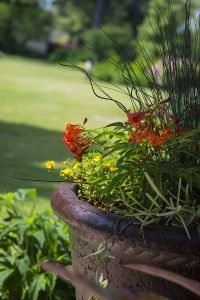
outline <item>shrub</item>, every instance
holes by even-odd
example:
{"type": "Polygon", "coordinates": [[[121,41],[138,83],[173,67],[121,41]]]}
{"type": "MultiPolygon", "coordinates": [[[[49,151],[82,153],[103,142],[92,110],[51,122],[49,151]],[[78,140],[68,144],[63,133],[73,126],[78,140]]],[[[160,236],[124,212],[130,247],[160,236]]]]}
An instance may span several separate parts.
{"type": "Polygon", "coordinates": [[[133,41],[132,40],[131,32],[129,28],[125,28],[110,26],[106,26],[108,27],[104,27],[104,30],[100,29],[94,29],[90,30],[85,33],[84,38],[86,43],[92,50],[95,54],[96,58],[97,61],[101,61],[110,56],[110,55],[113,51],[118,52],[116,48],[120,49],[120,57],[123,59],[127,60],[131,59],[135,56],[134,45],[133,41]]]}
{"type": "Polygon", "coordinates": [[[89,60],[93,60],[94,54],[90,51],[86,49],[82,48],[77,48],[73,49],[65,47],[61,47],[63,48],[58,48],[52,52],[49,56],[49,61],[52,62],[68,61],[74,64],[76,64],[83,61],[89,60]]]}
{"type": "Polygon", "coordinates": [[[111,82],[122,83],[120,76],[119,78],[119,73],[117,68],[111,63],[108,61],[105,61],[95,64],[93,68],[92,69],[92,74],[98,78],[99,79],[104,81],[111,82]]]}
{"type": "Polygon", "coordinates": [[[64,284],[59,280],[57,280],[55,275],[43,273],[40,267],[40,263],[46,260],[62,262],[66,265],[71,264],[70,254],[68,249],[69,245],[68,230],[65,224],[58,221],[58,218],[53,215],[49,209],[41,213],[35,212],[35,205],[33,202],[36,196],[36,190],[20,190],[14,193],[0,194],[0,215],[4,217],[0,217],[0,298],[4,300],[20,299],[22,300],[57,299],[74,299],[74,293],[72,288],[64,284]],[[29,199],[32,200],[28,214],[23,207],[24,202],[29,199]]]}
{"type": "Polygon", "coordinates": [[[13,53],[22,53],[26,52],[26,43],[31,40],[47,40],[49,34],[51,30],[52,24],[52,13],[48,11],[42,9],[35,3],[17,3],[13,1],[6,3],[0,3],[0,48],[1,50],[13,53]]]}

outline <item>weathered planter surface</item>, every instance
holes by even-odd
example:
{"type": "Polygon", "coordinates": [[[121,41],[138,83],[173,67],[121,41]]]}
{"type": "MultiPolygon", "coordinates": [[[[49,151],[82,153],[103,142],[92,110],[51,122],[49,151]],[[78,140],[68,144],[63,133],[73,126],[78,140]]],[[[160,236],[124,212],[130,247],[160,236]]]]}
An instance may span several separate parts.
{"type": "MultiPolygon", "coordinates": [[[[129,263],[137,262],[150,264],[167,269],[200,281],[200,229],[197,228],[190,231],[191,239],[188,238],[184,230],[165,226],[153,226],[145,227],[141,231],[141,226],[132,224],[128,219],[122,218],[114,214],[106,213],[78,199],[74,191],[74,184],[62,183],[54,192],[52,198],[52,206],[57,215],[70,225],[70,234],[71,240],[73,268],[81,273],[90,280],[95,280],[97,274],[104,273],[104,279],[109,279],[109,288],[122,291],[126,288],[135,288],[143,290],[150,290],[168,297],[175,300],[196,300],[200,298],[177,285],[161,279],[136,271],[126,269],[121,265],[129,263]],[[85,257],[97,251],[98,246],[105,241],[112,246],[111,253],[115,258],[99,265],[95,272],[95,267],[98,261],[98,256],[85,257]]],[[[86,290],[80,290],[77,286],[76,291],[77,300],[86,300],[90,292],[86,290]]]]}

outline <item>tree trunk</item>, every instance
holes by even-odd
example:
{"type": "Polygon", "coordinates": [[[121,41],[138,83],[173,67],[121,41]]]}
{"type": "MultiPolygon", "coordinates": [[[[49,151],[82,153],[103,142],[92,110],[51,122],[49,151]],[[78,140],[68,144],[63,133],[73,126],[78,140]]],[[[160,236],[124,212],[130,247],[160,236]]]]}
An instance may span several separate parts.
{"type": "Polygon", "coordinates": [[[131,19],[131,23],[134,35],[135,37],[137,33],[137,26],[139,22],[140,18],[140,5],[141,5],[140,1],[136,0],[132,0],[132,6],[131,19]]]}
{"type": "Polygon", "coordinates": [[[105,0],[96,0],[94,15],[93,20],[92,26],[93,28],[97,28],[101,25],[102,21],[103,14],[105,7],[105,0]]]}

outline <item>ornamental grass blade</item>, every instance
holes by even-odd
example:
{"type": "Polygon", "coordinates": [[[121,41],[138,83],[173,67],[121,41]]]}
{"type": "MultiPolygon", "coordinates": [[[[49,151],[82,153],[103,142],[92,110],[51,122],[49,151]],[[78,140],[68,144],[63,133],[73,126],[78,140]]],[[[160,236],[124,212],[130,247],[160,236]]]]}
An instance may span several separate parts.
{"type": "Polygon", "coordinates": [[[163,200],[168,204],[169,204],[167,200],[160,191],[157,187],[154,182],[150,176],[147,172],[144,172],[144,174],[148,182],[155,193],[163,200]]]}
{"type": "Polygon", "coordinates": [[[110,291],[108,288],[104,289],[97,285],[96,283],[89,281],[84,277],[80,274],[69,269],[62,265],[57,263],[47,262],[42,262],[41,265],[42,269],[48,272],[52,272],[56,274],[59,278],[65,281],[69,282],[73,285],[78,287],[81,288],[89,290],[92,294],[94,294],[102,300],[169,300],[169,299],[153,293],[147,292],[141,292],[136,290],[132,291],[127,290],[129,289],[124,289],[124,292],[122,293],[110,291]]]}
{"type": "Polygon", "coordinates": [[[134,270],[143,272],[157,277],[162,278],[177,284],[185,288],[199,296],[200,296],[200,282],[195,281],[173,272],[169,271],[163,269],[148,265],[137,263],[133,263],[131,264],[127,264],[123,266],[125,267],[134,270]]]}

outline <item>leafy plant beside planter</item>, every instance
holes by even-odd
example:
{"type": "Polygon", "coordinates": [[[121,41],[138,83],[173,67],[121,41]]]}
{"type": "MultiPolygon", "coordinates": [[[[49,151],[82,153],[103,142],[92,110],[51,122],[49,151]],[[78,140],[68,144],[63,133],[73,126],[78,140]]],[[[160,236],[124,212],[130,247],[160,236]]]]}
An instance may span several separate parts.
{"type": "MultiPolygon", "coordinates": [[[[113,86],[119,91],[130,98],[131,108],[126,108],[124,104],[113,97],[89,74],[85,70],[72,65],[70,66],[83,72],[89,79],[94,93],[100,98],[114,102],[125,114],[125,121],[110,124],[99,130],[85,130],[86,118],[82,125],[67,124],[63,141],[76,158],[76,160],[68,160],[65,167],[60,170],[60,175],[68,182],[76,183],[76,186],[64,183],[54,192],[52,203],[53,208],[65,221],[70,223],[74,268],[79,270],[91,280],[94,276],[94,271],[98,260],[94,254],[99,255],[101,251],[96,253],[97,245],[104,241],[105,245],[104,250],[109,250],[115,258],[112,262],[105,260],[101,270],[108,279],[110,285],[114,290],[122,288],[124,284],[132,288],[139,287],[162,293],[175,299],[197,299],[185,291],[159,280],[154,281],[149,276],[140,276],[138,272],[126,273],[121,265],[135,261],[150,262],[157,266],[161,266],[192,278],[200,279],[199,269],[200,259],[200,240],[198,228],[200,221],[200,105],[200,51],[199,44],[200,38],[199,19],[196,24],[195,30],[191,28],[190,9],[190,1],[185,1],[185,24],[184,31],[178,33],[172,21],[176,19],[170,7],[162,18],[158,15],[158,30],[161,41],[159,51],[163,68],[162,76],[156,69],[144,48],[140,44],[141,56],[136,65],[142,71],[150,89],[148,91],[143,88],[132,66],[127,63],[117,65],[126,88],[113,86]],[[170,35],[160,23],[166,21],[170,18],[171,30],[170,35]]],[[[89,292],[77,289],[77,299],[86,299],[89,292]]],[[[46,167],[50,170],[54,169],[54,162],[48,161],[46,167]]]]}
{"type": "Polygon", "coordinates": [[[32,189],[20,189],[14,193],[0,194],[0,273],[0,299],[5,300],[41,300],[51,299],[60,300],[64,298],[70,300],[74,299],[74,291],[72,287],[64,284],[52,274],[44,274],[40,266],[40,261],[51,260],[70,265],[71,261],[70,253],[68,249],[69,244],[68,229],[66,225],[59,222],[57,217],[49,210],[46,210],[41,213],[35,212],[36,196],[36,190],[32,189]],[[29,200],[29,212],[24,208],[24,204],[29,200]]]}

